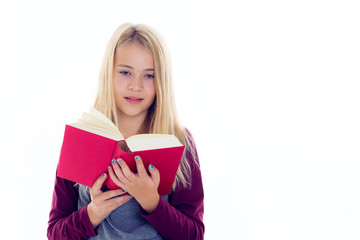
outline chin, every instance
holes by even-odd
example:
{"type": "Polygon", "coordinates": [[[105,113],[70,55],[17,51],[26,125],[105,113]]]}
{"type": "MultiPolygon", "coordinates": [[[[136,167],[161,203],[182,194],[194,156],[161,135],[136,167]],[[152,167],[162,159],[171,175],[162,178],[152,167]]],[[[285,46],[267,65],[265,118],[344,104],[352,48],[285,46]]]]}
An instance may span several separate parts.
{"type": "Polygon", "coordinates": [[[145,116],[147,115],[147,111],[119,111],[122,113],[120,114],[125,116],[134,118],[139,117],[145,115],[145,116]]]}

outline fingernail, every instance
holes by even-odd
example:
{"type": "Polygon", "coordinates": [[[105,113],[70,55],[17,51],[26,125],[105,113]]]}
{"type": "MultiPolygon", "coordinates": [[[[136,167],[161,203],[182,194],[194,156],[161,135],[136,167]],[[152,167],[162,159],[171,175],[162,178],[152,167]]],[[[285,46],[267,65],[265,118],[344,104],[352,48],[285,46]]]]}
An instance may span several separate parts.
{"type": "Polygon", "coordinates": [[[120,165],[122,162],[120,158],[118,158],[117,161],[120,165]]]}
{"type": "Polygon", "coordinates": [[[125,193],[126,191],[127,190],[121,189],[121,193],[125,193]]]}
{"type": "Polygon", "coordinates": [[[106,173],[104,173],[103,172],[102,177],[106,177],[106,173]]]}
{"type": "Polygon", "coordinates": [[[128,197],[131,198],[132,198],[132,195],[129,194],[128,197]]]}
{"type": "Polygon", "coordinates": [[[111,167],[109,165],[108,168],[109,172],[111,169],[111,167]]]}
{"type": "Polygon", "coordinates": [[[154,167],[152,164],[151,164],[149,165],[150,169],[152,169],[153,171],[154,167]]]}
{"type": "Polygon", "coordinates": [[[112,164],[115,165],[115,159],[112,159],[112,164]]]}
{"type": "Polygon", "coordinates": [[[140,159],[139,156],[135,156],[135,160],[138,161],[140,159]]]}

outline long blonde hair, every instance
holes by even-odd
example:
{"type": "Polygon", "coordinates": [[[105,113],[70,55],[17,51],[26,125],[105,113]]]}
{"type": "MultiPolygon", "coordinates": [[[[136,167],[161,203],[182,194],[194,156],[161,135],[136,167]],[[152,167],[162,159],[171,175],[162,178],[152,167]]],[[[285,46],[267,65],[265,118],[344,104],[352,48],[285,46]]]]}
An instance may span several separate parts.
{"type": "Polygon", "coordinates": [[[189,186],[191,180],[190,175],[191,171],[189,162],[190,158],[195,160],[196,154],[191,146],[189,135],[179,123],[176,110],[174,98],[170,58],[166,46],[159,33],[148,26],[140,24],[136,25],[126,23],[118,27],[110,39],[106,48],[100,72],[98,92],[94,107],[108,117],[118,128],[117,110],[115,102],[113,87],[113,73],[114,57],[118,48],[131,43],[138,43],[152,53],[154,62],[156,95],[154,102],[148,111],[147,117],[143,125],[140,130],[143,133],[174,134],[182,144],[186,146],[173,186],[173,190],[180,183],[185,187],[189,186]]]}

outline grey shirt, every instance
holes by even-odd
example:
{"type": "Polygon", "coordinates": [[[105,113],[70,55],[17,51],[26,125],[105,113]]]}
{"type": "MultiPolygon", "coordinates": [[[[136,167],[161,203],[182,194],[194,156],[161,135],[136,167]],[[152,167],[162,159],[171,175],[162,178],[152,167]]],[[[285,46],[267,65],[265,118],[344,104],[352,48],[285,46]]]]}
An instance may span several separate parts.
{"type": "MultiPolygon", "coordinates": [[[[121,239],[134,240],[138,239],[144,240],[149,239],[158,240],[163,239],[151,224],[140,215],[139,210],[139,203],[135,199],[131,199],[130,201],[114,210],[107,218],[103,220],[97,228],[97,236],[88,239],[121,239]]],[[[79,190],[78,209],[90,203],[91,201],[89,190],[89,188],[85,186],[79,184],[78,186],[79,190]]],[[[167,200],[168,196],[162,196],[167,200]]]]}

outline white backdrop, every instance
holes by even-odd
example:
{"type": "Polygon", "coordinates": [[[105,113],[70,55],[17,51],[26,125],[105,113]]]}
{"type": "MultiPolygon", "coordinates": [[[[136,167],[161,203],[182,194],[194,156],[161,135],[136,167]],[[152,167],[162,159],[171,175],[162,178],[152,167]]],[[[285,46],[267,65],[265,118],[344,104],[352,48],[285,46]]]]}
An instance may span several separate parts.
{"type": "Polygon", "coordinates": [[[360,8],[356,1],[306,1],[217,1],[0,1],[0,85],[1,118],[0,130],[1,222],[3,239],[45,239],[56,166],[62,141],[64,125],[74,121],[94,103],[99,69],[106,43],[117,26],[124,22],[145,23],[158,29],[166,39],[172,55],[177,104],[182,123],[193,132],[199,152],[205,191],[205,209],[206,239],[360,239],[360,209],[359,177],[360,143],[360,70],[360,8]]]}

